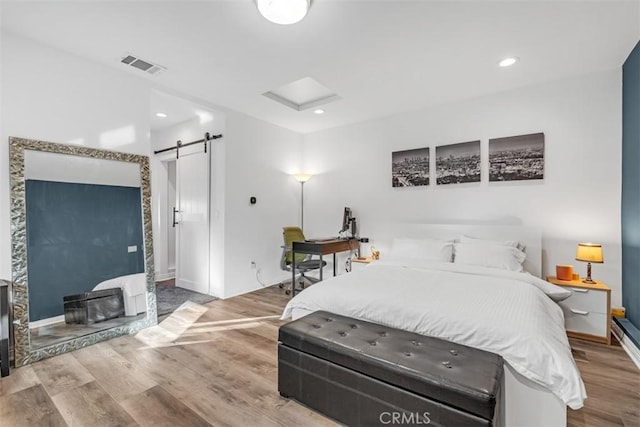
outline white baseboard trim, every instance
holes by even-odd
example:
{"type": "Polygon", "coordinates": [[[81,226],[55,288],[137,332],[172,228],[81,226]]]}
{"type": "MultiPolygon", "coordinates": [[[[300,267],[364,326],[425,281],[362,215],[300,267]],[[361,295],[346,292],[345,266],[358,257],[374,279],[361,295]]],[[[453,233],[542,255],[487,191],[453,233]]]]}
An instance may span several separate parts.
{"type": "Polygon", "coordinates": [[[640,351],[633,341],[625,335],[621,328],[617,327],[616,323],[613,323],[612,331],[620,343],[622,347],[637,367],[640,370],[640,351]]]}
{"type": "Polygon", "coordinates": [[[53,317],[39,320],[37,321],[29,322],[29,328],[37,328],[57,323],[64,322],[65,318],[64,314],[59,316],[53,317]]]}
{"type": "Polygon", "coordinates": [[[154,273],[154,278],[156,282],[161,281],[172,279],[175,279],[175,271],[169,271],[169,272],[161,274],[157,272],[154,273]]]}

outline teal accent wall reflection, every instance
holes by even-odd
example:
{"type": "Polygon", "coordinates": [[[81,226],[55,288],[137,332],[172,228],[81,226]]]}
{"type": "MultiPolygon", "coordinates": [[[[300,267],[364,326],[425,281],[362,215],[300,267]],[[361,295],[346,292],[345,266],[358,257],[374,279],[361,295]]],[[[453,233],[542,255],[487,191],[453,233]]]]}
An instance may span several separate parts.
{"type": "Polygon", "coordinates": [[[622,156],[622,199],[621,216],[622,238],[622,302],[626,309],[627,317],[636,328],[640,328],[640,41],[632,51],[623,66],[623,133],[622,156]]]}
{"type": "Polygon", "coordinates": [[[144,272],[144,255],[142,213],[140,188],[128,187],[30,180],[26,182],[27,269],[29,292],[29,319],[33,321],[63,315],[63,296],[72,295],[92,290],[100,282],[118,276],[144,272]],[[137,246],[137,252],[128,252],[129,246],[137,246]]]}

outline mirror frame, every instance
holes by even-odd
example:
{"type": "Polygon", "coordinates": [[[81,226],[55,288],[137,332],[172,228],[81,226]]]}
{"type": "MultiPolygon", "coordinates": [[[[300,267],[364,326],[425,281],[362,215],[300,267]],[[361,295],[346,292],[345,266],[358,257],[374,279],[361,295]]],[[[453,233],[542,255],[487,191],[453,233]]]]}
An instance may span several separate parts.
{"type": "Polygon", "coordinates": [[[151,196],[149,158],[145,156],[85,147],[61,144],[21,138],[9,137],[11,234],[11,248],[13,292],[14,364],[18,367],[50,357],[78,349],[119,336],[130,334],[157,324],[157,312],[154,275],[152,235],[151,196]],[[29,324],[29,293],[27,267],[26,214],[25,191],[25,150],[37,151],[135,163],[140,167],[140,182],[143,222],[143,232],[147,298],[147,312],[145,318],[134,321],[128,324],[70,339],[63,342],[35,349],[31,348],[29,324]]]}

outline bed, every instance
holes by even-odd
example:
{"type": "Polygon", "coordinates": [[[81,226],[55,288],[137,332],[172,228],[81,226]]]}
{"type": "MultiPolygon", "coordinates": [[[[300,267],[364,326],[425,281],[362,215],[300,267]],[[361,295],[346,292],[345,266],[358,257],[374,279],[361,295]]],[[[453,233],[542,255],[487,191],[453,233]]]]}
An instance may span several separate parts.
{"type": "Polygon", "coordinates": [[[583,405],[586,393],[566,336],[562,311],[553,299],[563,299],[567,291],[539,279],[541,264],[540,234],[536,229],[513,226],[414,225],[409,227],[414,245],[403,246],[422,256],[410,257],[398,247],[392,251],[401,256],[384,258],[359,271],[329,279],[311,287],[292,299],[285,308],[283,317],[297,319],[319,309],[429,336],[434,336],[500,354],[505,359],[504,386],[505,393],[502,426],[566,426],[566,406],[577,409],[583,405]],[[471,252],[471,259],[481,258],[494,250],[493,244],[516,243],[527,253],[522,265],[529,273],[479,265],[445,262],[437,257],[431,259],[424,255],[435,251],[415,246],[415,241],[428,237],[440,240],[463,240],[466,235],[482,240],[491,239],[490,246],[469,247],[466,243],[458,245],[460,260],[465,261],[465,249],[471,252]]]}

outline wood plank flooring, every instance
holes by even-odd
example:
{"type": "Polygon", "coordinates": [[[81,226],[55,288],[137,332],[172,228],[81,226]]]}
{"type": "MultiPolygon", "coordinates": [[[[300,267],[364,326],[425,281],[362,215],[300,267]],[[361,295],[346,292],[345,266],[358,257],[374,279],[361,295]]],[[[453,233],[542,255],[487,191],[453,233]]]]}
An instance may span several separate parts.
{"type": "MultiPolygon", "coordinates": [[[[280,289],[272,287],[226,300],[217,300],[202,306],[194,305],[165,318],[159,325],[132,336],[122,337],[14,370],[9,377],[0,379],[0,426],[201,426],[214,425],[243,426],[323,426],[336,425],[332,421],[294,402],[281,398],[277,391],[277,330],[281,322],[279,317],[288,299],[280,289]]],[[[571,339],[571,344],[589,396],[583,409],[569,412],[568,426],[640,426],[640,372],[619,345],[610,346],[571,339]]]]}

